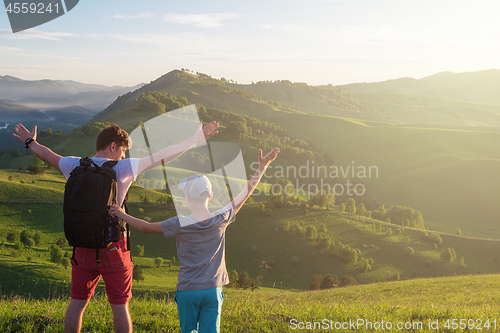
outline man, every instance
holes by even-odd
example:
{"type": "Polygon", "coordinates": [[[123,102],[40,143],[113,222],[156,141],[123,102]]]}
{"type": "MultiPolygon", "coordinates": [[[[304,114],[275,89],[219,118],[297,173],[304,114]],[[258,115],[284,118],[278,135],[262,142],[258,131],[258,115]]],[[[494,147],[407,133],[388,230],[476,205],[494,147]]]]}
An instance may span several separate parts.
{"type": "MultiPolygon", "coordinates": [[[[95,258],[95,249],[76,248],[75,257],[78,264],[72,263],[71,300],[66,313],[65,322],[65,332],[81,332],[83,314],[101,276],[103,276],[108,297],[113,313],[115,332],[132,332],[132,321],[130,316],[128,304],[131,297],[132,274],[133,268],[129,251],[126,250],[126,238],[122,236],[119,242],[113,243],[106,249],[100,249],[101,266],[90,258],[95,258]]],[[[125,152],[130,146],[130,139],[128,133],[117,126],[111,126],[101,131],[96,141],[96,154],[92,158],[97,165],[102,166],[107,160],[119,161],[113,168],[117,177],[117,201],[120,206],[132,182],[136,179],[138,175],[155,167],[173,160],[195,145],[218,133],[217,129],[219,125],[214,121],[204,127],[200,124],[194,136],[179,143],[163,149],[152,155],[141,159],[125,159],[125,152]]],[[[36,141],[37,135],[37,126],[30,132],[21,124],[17,124],[13,136],[22,142],[39,158],[64,174],[67,179],[74,168],[79,165],[80,158],[74,157],[62,157],[36,141]]]]}

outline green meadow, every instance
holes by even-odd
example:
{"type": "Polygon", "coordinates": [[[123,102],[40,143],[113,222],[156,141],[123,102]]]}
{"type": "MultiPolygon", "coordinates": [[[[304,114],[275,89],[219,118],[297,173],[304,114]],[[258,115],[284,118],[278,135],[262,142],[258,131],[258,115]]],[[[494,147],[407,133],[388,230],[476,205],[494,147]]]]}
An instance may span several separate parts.
{"type": "MultiPolygon", "coordinates": [[[[324,331],[359,332],[401,331],[408,332],[495,332],[499,330],[498,304],[500,284],[498,275],[484,275],[399,281],[348,287],[322,291],[286,291],[264,288],[254,291],[224,289],[225,298],[222,310],[221,331],[230,332],[291,332],[296,331],[317,332],[324,331]]],[[[68,303],[68,298],[28,299],[20,297],[1,297],[0,302],[0,331],[5,332],[63,332],[64,311],[68,303]]],[[[133,298],[129,304],[135,332],[179,332],[176,306],[171,296],[148,293],[133,298]]],[[[112,332],[112,313],[104,295],[98,295],[90,301],[83,322],[83,332],[112,332]]]]}
{"type": "MultiPolygon", "coordinates": [[[[222,329],[231,332],[283,332],[301,330],[374,331],[391,330],[447,332],[498,331],[500,253],[498,224],[500,132],[495,126],[500,109],[497,105],[425,95],[409,81],[407,91],[394,90],[390,81],[381,92],[365,86],[354,87],[311,86],[283,81],[241,85],[174,70],[135,92],[121,97],[92,120],[100,122],[114,122],[129,131],[157,115],[140,107],[141,94],[154,91],[167,92],[187,101],[272,123],[286,130],[289,138],[307,141],[316,154],[333,157],[326,178],[334,166],[344,173],[343,181],[362,182],[375,207],[406,206],[422,212],[426,229],[416,229],[340,211],[340,198],[329,210],[306,204],[307,191],[299,195],[304,205],[273,208],[267,202],[270,185],[279,177],[276,172],[294,164],[293,158],[278,158],[267,171],[267,183],[259,184],[261,193],[245,205],[226,233],[226,258],[228,271],[247,272],[259,287],[253,290],[225,288],[222,329]],[[338,285],[333,289],[311,291],[312,282],[330,275],[335,276],[338,285]],[[358,285],[339,285],[344,276],[358,285]],[[341,254],[344,249],[355,257],[347,260],[341,254]],[[453,260],[446,260],[442,253],[453,253],[453,260]],[[440,242],[428,241],[439,234],[440,242]]],[[[63,327],[64,310],[68,303],[71,268],[52,262],[51,247],[59,242],[66,257],[73,250],[60,242],[64,239],[62,206],[65,178],[55,170],[44,167],[44,175],[32,175],[25,169],[34,161],[31,155],[5,160],[7,168],[0,171],[0,332],[61,332],[63,327]],[[41,235],[38,245],[20,246],[22,231],[41,235]]],[[[176,254],[175,239],[166,239],[161,235],[144,235],[132,229],[132,252],[137,244],[144,247],[144,256],[133,256],[134,264],[143,270],[144,280],[134,281],[131,308],[135,330],[139,332],[179,332],[174,298],[179,263],[176,254]],[[154,262],[159,256],[164,260],[159,268],[154,262]]],[[[161,221],[175,215],[175,209],[158,202],[166,192],[145,188],[147,183],[157,185],[163,174],[161,169],[143,174],[131,188],[129,206],[132,215],[153,222],[161,221]]],[[[95,133],[87,134],[80,128],[70,133],[47,136],[39,141],[61,155],[90,156],[95,152],[95,133]]],[[[101,281],[84,320],[84,332],[106,332],[112,330],[112,316],[101,281]]],[[[236,143],[241,149],[248,176],[252,174],[250,166],[256,159],[258,146],[244,137],[237,139],[223,120],[218,136],[210,140],[236,143]]],[[[259,144],[278,145],[280,138],[269,139],[253,133],[259,144]]],[[[175,161],[166,170],[182,175],[175,161]]],[[[357,203],[362,199],[353,194],[357,203]]]]}

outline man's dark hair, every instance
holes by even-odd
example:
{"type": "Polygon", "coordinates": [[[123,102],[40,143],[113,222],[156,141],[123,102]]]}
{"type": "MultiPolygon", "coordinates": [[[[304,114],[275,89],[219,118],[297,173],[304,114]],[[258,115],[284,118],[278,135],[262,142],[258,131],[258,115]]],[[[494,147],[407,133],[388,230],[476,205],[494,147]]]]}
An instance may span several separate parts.
{"type": "Polygon", "coordinates": [[[130,148],[129,142],[130,142],[129,134],[118,126],[113,125],[104,129],[98,134],[96,142],[96,152],[104,149],[114,142],[119,146],[126,146],[130,148]]]}

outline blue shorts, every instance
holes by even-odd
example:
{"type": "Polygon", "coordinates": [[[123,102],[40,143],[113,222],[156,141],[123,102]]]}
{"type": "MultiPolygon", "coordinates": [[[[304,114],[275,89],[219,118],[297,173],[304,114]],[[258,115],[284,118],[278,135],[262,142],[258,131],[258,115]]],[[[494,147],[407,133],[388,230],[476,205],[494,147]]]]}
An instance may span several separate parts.
{"type": "Polygon", "coordinates": [[[223,294],[222,287],[201,290],[187,291],[177,290],[175,297],[177,305],[181,330],[181,333],[189,333],[193,332],[204,333],[219,333],[220,331],[221,309],[224,297],[223,294]]]}

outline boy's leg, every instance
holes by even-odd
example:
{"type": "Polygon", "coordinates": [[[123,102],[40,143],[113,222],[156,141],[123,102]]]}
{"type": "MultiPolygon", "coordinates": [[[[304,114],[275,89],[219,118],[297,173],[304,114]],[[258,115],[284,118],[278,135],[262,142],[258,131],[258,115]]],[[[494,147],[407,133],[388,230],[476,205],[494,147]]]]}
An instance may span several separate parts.
{"type": "Polygon", "coordinates": [[[199,333],[220,333],[221,310],[224,298],[223,294],[222,287],[215,288],[206,290],[206,294],[203,301],[200,313],[199,320],[199,333]]]}
{"type": "Polygon", "coordinates": [[[79,333],[81,329],[82,324],[82,320],[84,312],[89,300],[77,300],[72,298],[66,312],[65,319],[64,324],[65,322],[65,333],[79,333]]]}
{"type": "Polygon", "coordinates": [[[198,324],[200,312],[200,304],[203,299],[203,294],[198,291],[185,291],[177,290],[174,300],[175,300],[177,304],[181,333],[190,333],[193,331],[198,332],[198,324]]]}

